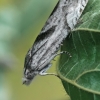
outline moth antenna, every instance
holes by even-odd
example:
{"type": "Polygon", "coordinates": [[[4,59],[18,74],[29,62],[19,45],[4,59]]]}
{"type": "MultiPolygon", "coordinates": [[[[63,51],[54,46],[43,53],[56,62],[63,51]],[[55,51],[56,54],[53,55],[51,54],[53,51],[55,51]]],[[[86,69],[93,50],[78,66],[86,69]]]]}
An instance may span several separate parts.
{"type": "Polygon", "coordinates": [[[68,57],[72,57],[70,53],[66,51],[62,51],[62,52],[56,54],[56,56],[61,54],[66,53],[68,55],[70,56],[68,57]]]}
{"type": "Polygon", "coordinates": [[[62,53],[66,53],[66,54],[70,56],[68,57],[72,57],[70,53],[67,51],[62,51],[62,53]]]}

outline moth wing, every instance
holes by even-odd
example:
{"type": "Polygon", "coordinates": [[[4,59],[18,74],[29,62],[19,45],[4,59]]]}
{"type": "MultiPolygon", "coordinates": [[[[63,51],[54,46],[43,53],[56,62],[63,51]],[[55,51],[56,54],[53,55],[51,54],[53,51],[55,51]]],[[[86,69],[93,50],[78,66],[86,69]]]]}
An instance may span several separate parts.
{"type": "Polygon", "coordinates": [[[30,61],[31,55],[31,49],[29,49],[25,57],[24,68],[27,67],[28,62],[30,61]]]}
{"type": "Polygon", "coordinates": [[[50,29],[45,32],[42,33],[38,35],[32,47],[31,54],[32,52],[32,55],[36,53],[48,40],[51,35],[52,35],[55,30],[55,26],[52,26],[50,29]]]}
{"type": "Polygon", "coordinates": [[[76,1],[78,0],[73,0],[72,3],[65,8],[65,13],[67,13],[65,17],[66,17],[66,19],[67,23],[71,30],[73,30],[73,29],[78,22],[79,19],[86,6],[88,2],[88,0],[80,0],[76,1]]]}
{"type": "Polygon", "coordinates": [[[48,19],[45,24],[40,33],[37,37],[32,47],[32,54],[33,54],[42,46],[43,46],[44,43],[47,42],[50,36],[51,34],[52,36],[52,34],[55,30],[56,25],[53,23],[52,22],[53,20],[52,19],[52,15],[53,17],[58,7],[60,1],[58,1],[58,2],[54,9],[50,15],[48,19]],[[52,24],[51,24],[51,23],[52,23],[52,24]]]}

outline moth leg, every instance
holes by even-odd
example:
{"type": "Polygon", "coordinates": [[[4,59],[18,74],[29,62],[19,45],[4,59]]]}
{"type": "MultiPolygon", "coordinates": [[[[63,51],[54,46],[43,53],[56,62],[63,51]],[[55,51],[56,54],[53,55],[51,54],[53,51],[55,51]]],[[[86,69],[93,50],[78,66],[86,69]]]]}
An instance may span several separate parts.
{"type": "Polygon", "coordinates": [[[49,75],[53,75],[59,77],[57,74],[53,73],[46,73],[46,72],[51,66],[51,64],[49,64],[46,68],[42,69],[39,73],[39,75],[44,76],[49,75]]]}
{"type": "Polygon", "coordinates": [[[68,55],[70,56],[68,57],[72,57],[70,53],[66,51],[62,51],[62,52],[56,54],[55,56],[65,53],[68,55]]]}

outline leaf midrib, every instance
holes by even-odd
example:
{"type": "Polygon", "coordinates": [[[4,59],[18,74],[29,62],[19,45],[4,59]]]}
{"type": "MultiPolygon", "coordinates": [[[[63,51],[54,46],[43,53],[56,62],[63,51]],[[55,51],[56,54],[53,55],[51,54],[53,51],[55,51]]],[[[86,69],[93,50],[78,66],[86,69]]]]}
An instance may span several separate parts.
{"type": "Polygon", "coordinates": [[[91,29],[87,28],[76,28],[72,30],[72,32],[79,31],[87,31],[92,32],[96,32],[100,33],[100,30],[91,29]]]}

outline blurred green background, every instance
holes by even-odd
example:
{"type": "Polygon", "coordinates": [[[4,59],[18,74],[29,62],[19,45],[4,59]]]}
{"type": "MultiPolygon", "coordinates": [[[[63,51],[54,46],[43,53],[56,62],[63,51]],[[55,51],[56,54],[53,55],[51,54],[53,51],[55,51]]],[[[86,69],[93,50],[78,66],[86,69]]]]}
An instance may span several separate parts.
{"type": "MultiPolygon", "coordinates": [[[[36,37],[39,33],[45,22],[52,11],[58,0],[0,0],[0,100],[69,100],[69,99],[63,87],[61,82],[57,77],[53,76],[38,76],[33,82],[30,86],[26,86],[22,85],[23,69],[24,63],[24,59],[26,54],[28,50],[32,45],[36,37]]],[[[57,61],[53,61],[53,65],[50,69],[49,72],[56,72],[57,61]]]]}

